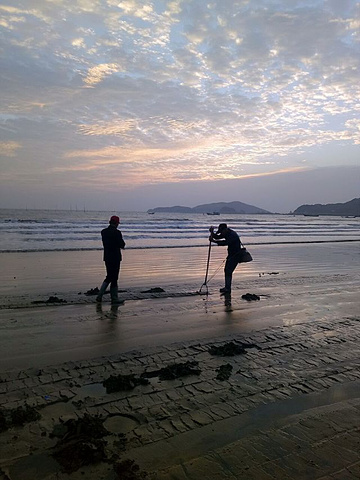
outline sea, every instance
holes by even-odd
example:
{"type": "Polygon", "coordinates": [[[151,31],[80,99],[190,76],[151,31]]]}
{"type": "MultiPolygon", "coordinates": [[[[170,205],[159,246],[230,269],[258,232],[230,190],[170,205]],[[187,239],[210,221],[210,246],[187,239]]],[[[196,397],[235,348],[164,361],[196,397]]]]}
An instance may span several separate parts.
{"type": "Polygon", "coordinates": [[[229,214],[219,215],[199,214],[128,212],[108,212],[100,211],[0,209],[0,252],[69,251],[102,250],[100,231],[107,226],[110,216],[115,214],[121,217],[121,223],[119,228],[122,232],[127,249],[141,249],[195,247],[208,245],[209,228],[225,222],[240,235],[243,243],[248,245],[334,242],[360,240],[360,217],[283,215],[277,214],[229,214]]]}

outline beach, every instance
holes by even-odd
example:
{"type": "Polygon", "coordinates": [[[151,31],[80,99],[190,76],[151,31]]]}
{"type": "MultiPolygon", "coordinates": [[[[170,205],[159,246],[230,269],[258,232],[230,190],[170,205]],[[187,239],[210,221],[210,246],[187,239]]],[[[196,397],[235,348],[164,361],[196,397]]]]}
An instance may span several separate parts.
{"type": "Polygon", "coordinates": [[[223,283],[223,263],[225,249],[212,248],[207,296],[198,293],[204,281],[208,247],[137,250],[125,250],[120,276],[119,295],[126,303],[114,309],[106,295],[100,307],[90,293],[105,277],[101,251],[3,253],[0,277],[0,379],[0,398],[5,427],[0,437],[2,476],[11,480],[92,478],[110,480],[121,478],[190,479],[207,478],[282,479],[359,478],[359,434],[358,419],[360,403],[359,344],[359,260],[360,242],[353,241],[267,245],[251,245],[254,262],[239,266],[234,273],[232,298],[221,297],[218,292],[223,283]],[[69,466],[62,457],[70,439],[70,445],[96,452],[87,466],[80,455],[69,466]],[[90,424],[97,417],[101,425],[99,436],[74,435],[70,426],[85,419],[90,424]],[[11,422],[13,411],[29,406],[29,418],[21,426],[11,422]],[[108,393],[102,382],[113,376],[121,380],[119,390],[108,393]],[[230,355],[210,354],[214,347],[230,347],[230,355]],[[247,293],[257,295],[259,300],[248,301],[241,297],[247,293]],[[170,377],[161,377],[165,370],[176,366],[170,377]],[[40,416],[32,419],[30,407],[40,416]]]}

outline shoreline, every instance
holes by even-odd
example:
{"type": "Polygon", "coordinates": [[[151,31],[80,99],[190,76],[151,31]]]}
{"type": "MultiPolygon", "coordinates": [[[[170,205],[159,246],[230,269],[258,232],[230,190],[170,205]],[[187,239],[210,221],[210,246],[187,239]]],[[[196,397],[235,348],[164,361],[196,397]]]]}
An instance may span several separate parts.
{"type": "MultiPolygon", "coordinates": [[[[284,245],[318,244],[337,243],[360,242],[360,238],[353,238],[351,239],[338,239],[316,240],[283,241],[263,242],[246,242],[246,246],[261,246],[284,245]]],[[[103,251],[103,247],[93,248],[78,248],[56,249],[39,249],[35,250],[31,249],[27,250],[0,250],[0,255],[11,253],[17,254],[22,253],[41,253],[60,252],[64,253],[69,252],[103,251]]],[[[208,245],[202,245],[179,245],[153,246],[131,247],[126,247],[126,251],[131,250],[142,250],[165,249],[177,249],[200,248],[208,248],[208,245]]]]}

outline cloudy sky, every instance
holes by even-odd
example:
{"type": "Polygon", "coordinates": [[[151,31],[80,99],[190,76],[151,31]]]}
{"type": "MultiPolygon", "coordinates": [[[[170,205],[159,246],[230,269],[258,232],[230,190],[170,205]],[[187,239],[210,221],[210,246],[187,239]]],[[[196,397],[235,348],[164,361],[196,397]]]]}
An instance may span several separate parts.
{"type": "Polygon", "coordinates": [[[1,207],[110,209],[115,210],[145,210],[154,206],[179,204],[191,206],[201,203],[238,200],[273,211],[287,212],[304,203],[331,203],[348,201],[360,194],[360,105],[359,78],[360,2],[355,0],[44,0],[0,1],[0,140],[1,207]]]}

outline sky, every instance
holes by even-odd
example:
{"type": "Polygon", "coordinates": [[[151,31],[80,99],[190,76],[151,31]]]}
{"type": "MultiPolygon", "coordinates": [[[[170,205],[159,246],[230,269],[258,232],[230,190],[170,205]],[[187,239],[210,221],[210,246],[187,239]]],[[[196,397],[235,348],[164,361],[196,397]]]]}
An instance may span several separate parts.
{"type": "Polygon", "coordinates": [[[183,205],[188,206],[221,201],[241,201],[273,212],[286,213],[305,203],[339,203],[360,196],[360,47],[360,2],[356,0],[146,0],[0,0],[0,207],[5,208],[42,208],[144,211],[157,206],[183,205]]]}

